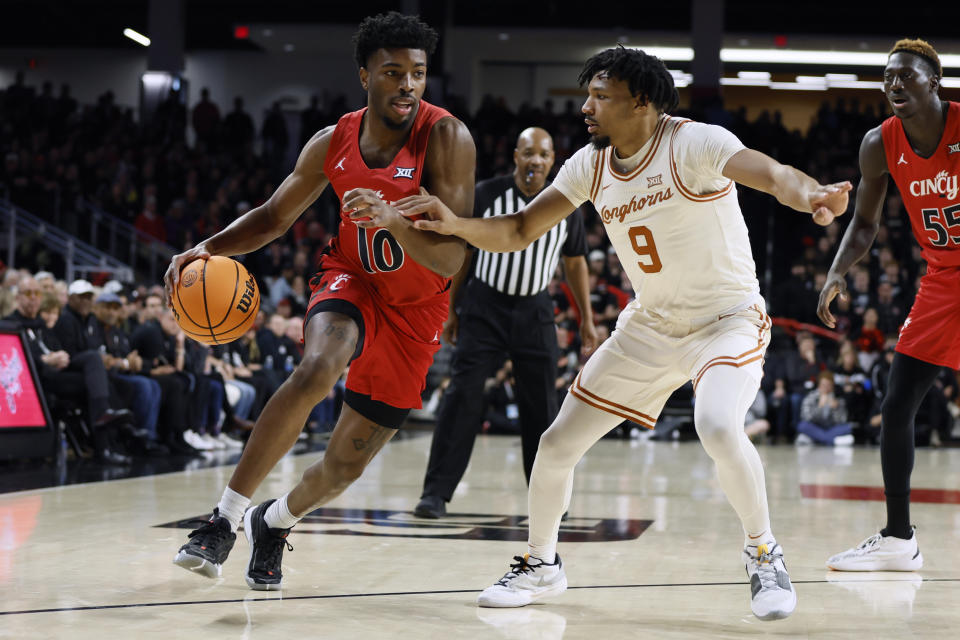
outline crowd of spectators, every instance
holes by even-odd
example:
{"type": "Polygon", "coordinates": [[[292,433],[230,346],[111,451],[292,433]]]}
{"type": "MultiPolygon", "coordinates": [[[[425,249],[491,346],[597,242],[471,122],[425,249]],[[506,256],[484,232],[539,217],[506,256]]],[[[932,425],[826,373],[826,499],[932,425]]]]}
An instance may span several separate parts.
{"type": "MultiPolygon", "coordinates": [[[[96,287],[85,279],[66,283],[49,272],[32,273],[18,269],[4,269],[0,299],[0,318],[24,331],[38,372],[41,388],[54,419],[69,423],[69,415],[79,410],[85,424],[69,434],[77,456],[93,455],[109,464],[128,464],[131,456],[194,455],[201,451],[239,448],[267,400],[298,364],[302,355],[302,318],[260,311],[251,330],[232,344],[209,347],[187,339],[164,302],[160,285],[125,285],[113,280],[96,287]]],[[[317,433],[331,430],[343,389],[318,404],[305,427],[317,433]]]]}
{"type": "MultiPolygon", "coordinates": [[[[317,97],[299,114],[285,114],[276,102],[257,125],[238,96],[226,115],[206,88],[191,111],[175,91],[151,114],[138,121],[132,108],[117,105],[109,91],[91,105],[77,105],[68,85],[31,87],[22,73],[0,95],[0,196],[75,233],[85,232],[79,202],[85,201],[180,251],[211,234],[269,197],[289,169],[290,145],[299,145],[354,106],[341,95],[322,105],[317,97]],[[299,140],[291,140],[288,122],[299,121],[299,140]]],[[[775,320],[774,338],[767,355],[762,391],[750,414],[751,422],[766,425],[769,442],[792,442],[812,425],[849,428],[823,442],[875,441],[879,432],[879,407],[892,347],[925,269],[895,188],[887,198],[884,222],[869,256],[849,273],[850,300],[837,299],[837,330],[827,331],[815,317],[817,298],[846,220],[823,229],[757,191],[738,190],[761,276],[761,286],[775,320]],[[828,387],[826,372],[832,372],[830,399],[810,399],[828,387]],[[828,412],[837,424],[817,423],[828,412]],[[833,412],[806,411],[829,405],[833,412]]],[[[111,384],[111,406],[141,409],[152,404],[130,401],[135,394],[157,396],[156,386],[123,379],[142,375],[161,386],[157,416],[134,415],[134,436],[170,449],[184,449],[220,436],[221,429],[252,418],[295,363],[310,281],[318,256],[336,230],[339,209],[334,192],[328,188],[281,239],[242,259],[263,288],[263,309],[256,330],[232,346],[211,350],[180,338],[153,283],[108,285],[94,277],[90,293],[69,292],[75,284],[42,278],[45,300],[58,299],[61,319],[77,311],[72,297],[91,295],[92,311],[80,311],[77,322],[99,323],[105,336],[121,330],[127,342],[79,345],[80,351],[99,349],[111,384]]],[[[727,110],[719,100],[678,114],[726,126],[745,143],[826,182],[857,178],[857,145],[864,132],[885,118],[884,105],[840,100],[823,103],[806,132],[786,129],[777,111],[749,119],[745,107],[727,110]]],[[[462,99],[433,97],[469,125],[477,145],[478,180],[511,172],[513,142],[522,128],[540,125],[553,135],[558,167],[588,140],[577,101],[510,109],[504,99],[485,95],[477,113],[469,114],[462,99]]],[[[599,216],[586,220],[591,301],[602,339],[612,331],[618,313],[632,297],[632,287],[606,237],[599,216]]],[[[949,439],[957,410],[955,373],[945,370],[918,417],[919,443],[949,439]]],[[[23,242],[3,283],[4,316],[18,308],[23,295],[16,286],[39,272],[64,273],[62,258],[40,245],[23,242]]],[[[578,310],[560,278],[551,283],[562,355],[557,388],[561,396],[578,368],[578,310]]],[[[491,406],[509,407],[510,374],[507,368],[490,385],[491,406]]],[[[443,382],[442,356],[424,399],[430,402],[443,382]]],[[[311,418],[315,426],[333,421],[333,399],[311,418]]],[[[55,336],[59,320],[36,334],[55,336]]]]}

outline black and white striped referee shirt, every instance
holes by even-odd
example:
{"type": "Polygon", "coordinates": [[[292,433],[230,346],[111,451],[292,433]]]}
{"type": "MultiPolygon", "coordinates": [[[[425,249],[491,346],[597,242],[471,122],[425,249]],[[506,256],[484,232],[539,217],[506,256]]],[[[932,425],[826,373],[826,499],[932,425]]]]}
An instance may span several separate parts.
{"type": "MultiPolygon", "coordinates": [[[[569,257],[587,254],[586,236],[581,211],[577,209],[524,250],[507,253],[493,253],[478,249],[471,275],[503,294],[521,296],[532,296],[544,290],[556,269],[561,255],[569,257]]],[[[474,209],[474,217],[488,217],[515,213],[533,199],[525,196],[515,184],[514,176],[512,174],[483,181],[476,185],[474,209]]]]}

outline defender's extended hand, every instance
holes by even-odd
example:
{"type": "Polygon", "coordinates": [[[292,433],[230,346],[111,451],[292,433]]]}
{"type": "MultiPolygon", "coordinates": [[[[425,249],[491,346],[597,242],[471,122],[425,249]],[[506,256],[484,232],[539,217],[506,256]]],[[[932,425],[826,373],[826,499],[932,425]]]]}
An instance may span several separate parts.
{"type": "Polygon", "coordinates": [[[455,224],[458,218],[439,198],[430,195],[422,186],[419,195],[409,196],[400,200],[395,203],[397,210],[406,217],[410,217],[426,213],[429,219],[413,221],[415,229],[431,231],[444,235],[455,235],[455,224]]]}
{"type": "Polygon", "coordinates": [[[826,226],[833,222],[835,218],[843,214],[847,210],[849,199],[849,193],[852,189],[852,184],[848,181],[826,185],[822,185],[810,194],[810,203],[814,221],[819,225],[826,226]]]}

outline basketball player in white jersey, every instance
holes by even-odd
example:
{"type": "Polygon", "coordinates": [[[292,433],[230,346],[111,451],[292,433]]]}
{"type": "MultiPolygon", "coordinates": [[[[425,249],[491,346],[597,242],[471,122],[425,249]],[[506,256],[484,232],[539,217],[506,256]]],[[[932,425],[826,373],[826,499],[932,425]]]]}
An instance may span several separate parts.
{"type": "Polygon", "coordinates": [[[550,429],[543,435],[529,484],[529,553],[516,557],[505,576],[478,596],[480,607],[519,607],[566,590],[567,580],[556,547],[560,520],[570,501],[574,465],[595,442],[625,418],[651,428],[672,391],[692,379],[696,393],[695,426],[704,448],[716,463],[720,484],[745,529],[742,556],[751,585],[751,608],[758,619],[782,619],[793,612],[797,599],[770,524],[762,465],[757,452],[743,431],[744,417],[758,390],[770,329],[734,182],[766,192],[788,207],[811,214],[815,222],[824,226],[847,209],[849,182],[822,186],[809,176],[745,146],[726,129],[668,116],[678,101],[671,75],[660,60],[641,51],[620,47],[602,52],[588,60],[579,79],[590,92],[582,108],[593,141],[565,162],[555,181],[517,214],[481,219],[459,219],[437,199],[426,194],[399,201],[398,208],[408,214],[428,213],[430,219],[414,223],[419,228],[458,236],[487,251],[519,251],[588,199],[600,213],[609,237],[635,289],[636,299],[623,310],[613,334],[584,365],[550,429]]]}

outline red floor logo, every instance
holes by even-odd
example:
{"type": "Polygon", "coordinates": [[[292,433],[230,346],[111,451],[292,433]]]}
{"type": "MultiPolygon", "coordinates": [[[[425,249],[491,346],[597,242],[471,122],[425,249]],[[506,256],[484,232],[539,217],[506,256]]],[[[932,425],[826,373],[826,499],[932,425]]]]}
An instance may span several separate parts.
{"type": "MultiPolygon", "coordinates": [[[[419,518],[405,511],[322,508],[307,515],[296,527],[295,534],[345,535],[414,538],[434,538],[523,542],[527,540],[527,516],[484,514],[450,513],[444,519],[432,520],[419,518]]],[[[582,518],[571,517],[560,523],[559,542],[603,542],[633,540],[637,538],[652,524],[653,520],[582,518]]],[[[157,525],[159,527],[193,529],[205,522],[209,516],[198,517],[157,525]]]]}

